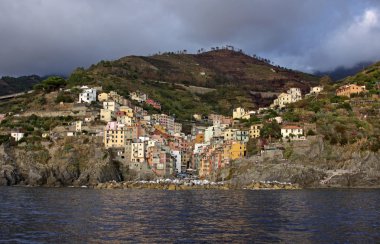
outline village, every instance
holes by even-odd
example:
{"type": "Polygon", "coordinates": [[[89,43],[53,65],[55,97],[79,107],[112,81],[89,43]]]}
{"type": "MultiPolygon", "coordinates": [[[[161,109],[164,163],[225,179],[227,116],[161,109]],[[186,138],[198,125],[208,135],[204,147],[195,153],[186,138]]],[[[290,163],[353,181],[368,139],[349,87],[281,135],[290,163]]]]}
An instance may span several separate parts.
{"type": "MultiPolygon", "coordinates": [[[[28,111],[12,116],[37,116],[42,117],[71,116],[75,118],[74,122],[63,124],[50,129],[41,134],[42,138],[55,139],[65,137],[75,137],[83,135],[95,137],[107,150],[111,150],[116,160],[135,172],[138,178],[142,178],[153,173],[157,178],[184,177],[198,177],[202,179],[206,179],[220,170],[231,165],[236,160],[254,156],[258,158],[282,158],[284,149],[281,142],[304,141],[317,133],[316,123],[294,123],[283,118],[280,111],[290,104],[300,101],[305,97],[316,96],[324,92],[322,86],[312,87],[309,93],[303,96],[300,88],[291,88],[280,94],[269,107],[265,107],[254,110],[247,110],[241,107],[234,108],[229,117],[218,114],[210,114],[206,115],[194,114],[190,135],[182,132],[182,124],[173,116],[162,113],[149,114],[142,106],[151,106],[157,110],[161,110],[161,104],[140,91],[131,92],[128,98],[119,95],[117,91],[103,92],[101,87],[82,86],[75,88],[79,90],[78,100],[70,104],[60,103],[61,111],[28,111]],[[262,139],[262,133],[278,125],[280,134],[279,138],[262,139]],[[255,148],[259,144],[260,151],[249,150],[253,143],[255,148]],[[267,116],[274,111],[278,111],[275,116],[267,116]]],[[[336,95],[348,97],[352,94],[356,94],[366,92],[365,86],[352,84],[339,87],[336,91],[336,95]]],[[[26,132],[21,129],[15,129],[9,133],[15,142],[20,142],[26,136],[26,132]]],[[[1,114],[0,122],[9,115],[1,114]]],[[[71,89],[67,89],[63,92],[70,93],[71,89]]]]}

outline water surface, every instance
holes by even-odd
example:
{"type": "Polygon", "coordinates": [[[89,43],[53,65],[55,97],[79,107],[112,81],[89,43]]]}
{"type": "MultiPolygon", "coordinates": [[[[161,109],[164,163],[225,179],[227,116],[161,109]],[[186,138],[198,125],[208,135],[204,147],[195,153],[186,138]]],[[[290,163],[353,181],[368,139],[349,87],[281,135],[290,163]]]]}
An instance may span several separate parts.
{"type": "Polygon", "coordinates": [[[372,243],[380,241],[380,190],[306,190],[284,191],[206,191],[116,190],[104,190],[61,188],[36,188],[0,187],[0,243],[16,242],[23,243],[102,243],[106,242],[171,243],[200,243],[229,242],[248,243],[253,241],[261,243],[269,242],[304,243],[372,243]]]}

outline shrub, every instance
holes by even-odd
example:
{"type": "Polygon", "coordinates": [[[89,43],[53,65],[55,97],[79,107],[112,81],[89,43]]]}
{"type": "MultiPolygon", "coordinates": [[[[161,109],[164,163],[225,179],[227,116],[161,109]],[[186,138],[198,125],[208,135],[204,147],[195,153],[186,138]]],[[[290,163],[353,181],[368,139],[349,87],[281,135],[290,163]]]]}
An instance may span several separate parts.
{"type": "Polygon", "coordinates": [[[308,130],[306,135],[309,136],[313,136],[317,134],[311,129],[308,130]]]}
{"type": "Polygon", "coordinates": [[[348,111],[352,111],[352,108],[350,104],[345,102],[340,104],[337,106],[337,109],[341,109],[340,108],[344,109],[348,111]]]}
{"type": "Polygon", "coordinates": [[[55,103],[61,103],[59,102],[69,103],[73,103],[74,101],[74,99],[68,94],[63,93],[65,92],[60,92],[57,96],[56,100],[55,98],[55,103]]]}

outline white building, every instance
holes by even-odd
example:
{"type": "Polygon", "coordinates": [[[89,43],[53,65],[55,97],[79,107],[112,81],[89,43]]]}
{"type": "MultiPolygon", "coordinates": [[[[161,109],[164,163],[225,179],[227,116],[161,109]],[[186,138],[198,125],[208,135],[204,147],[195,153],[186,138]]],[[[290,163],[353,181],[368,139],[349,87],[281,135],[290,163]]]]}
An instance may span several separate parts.
{"type": "Polygon", "coordinates": [[[202,153],[203,150],[209,146],[211,145],[208,143],[197,143],[193,145],[195,146],[194,147],[193,154],[198,154],[202,153]]]}
{"type": "Polygon", "coordinates": [[[292,103],[302,100],[302,93],[300,88],[290,88],[287,92],[290,96],[291,94],[291,103],[292,103]]]}
{"type": "Polygon", "coordinates": [[[284,108],[286,105],[287,104],[291,103],[292,99],[291,100],[291,95],[286,93],[281,93],[278,97],[278,98],[274,100],[270,107],[272,108],[275,107],[284,108]]]}
{"type": "Polygon", "coordinates": [[[103,102],[103,108],[111,111],[115,112],[119,111],[119,106],[120,108],[119,104],[113,101],[107,101],[103,102]]]}
{"type": "Polygon", "coordinates": [[[274,100],[272,104],[269,106],[272,108],[276,107],[283,108],[287,106],[285,105],[292,103],[302,100],[302,94],[300,88],[291,88],[286,92],[288,93],[281,93],[278,97],[278,98],[274,100]]]}
{"type": "Polygon", "coordinates": [[[224,130],[223,135],[224,140],[227,141],[236,140],[236,133],[237,129],[230,129],[232,128],[224,130]]]}
{"type": "Polygon", "coordinates": [[[233,119],[248,119],[250,118],[250,114],[246,112],[244,108],[238,107],[233,110],[233,119]]]}
{"type": "Polygon", "coordinates": [[[172,156],[175,158],[175,167],[178,173],[181,173],[181,161],[182,163],[181,156],[181,152],[177,150],[173,151],[171,151],[172,156]]]}
{"type": "Polygon", "coordinates": [[[208,127],[205,131],[204,136],[204,141],[206,142],[210,142],[211,138],[215,137],[219,137],[222,136],[222,131],[220,127],[216,126],[212,126],[208,127]]]}
{"type": "Polygon", "coordinates": [[[132,118],[127,116],[128,115],[125,115],[121,116],[117,116],[117,122],[120,122],[118,123],[124,124],[128,126],[132,126],[133,122],[132,118]]]}
{"type": "Polygon", "coordinates": [[[131,161],[134,162],[144,162],[145,158],[145,146],[144,142],[136,142],[131,144],[131,161]]]}
{"type": "Polygon", "coordinates": [[[134,92],[130,93],[130,97],[131,99],[136,101],[139,102],[145,102],[147,99],[147,95],[138,91],[136,92],[134,92]]]}
{"type": "Polygon", "coordinates": [[[281,134],[283,138],[296,139],[298,139],[302,137],[303,135],[303,128],[298,126],[290,125],[286,125],[288,126],[283,126],[281,129],[281,134]]]}
{"type": "Polygon", "coordinates": [[[321,86],[315,86],[317,87],[312,87],[308,95],[314,95],[318,94],[323,91],[323,87],[321,86]]]}
{"type": "Polygon", "coordinates": [[[174,126],[174,133],[176,133],[180,134],[182,131],[182,124],[180,123],[176,123],[175,121],[174,126]]]}
{"type": "Polygon", "coordinates": [[[279,124],[282,124],[283,120],[282,117],[278,116],[277,117],[268,119],[269,122],[275,121],[279,124]]]}
{"type": "Polygon", "coordinates": [[[79,103],[90,103],[94,101],[96,101],[97,97],[97,93],[96,89],[90,88],[86,89],[84,89],[79,95],[79,103]]]}
{"type": "Polygon", "coordinates": [[[82,123],[84,122],[80,121],[76,121],[75,124],[75,131],[78,132],[82,132],[82,123]]]}
{"type": "Polygon", "coordinates": [[[11,137],[14,138],[14,139],[16,142],[21,140],[25,135],[24,133],[20,132],[11,132],[11,137]]]}

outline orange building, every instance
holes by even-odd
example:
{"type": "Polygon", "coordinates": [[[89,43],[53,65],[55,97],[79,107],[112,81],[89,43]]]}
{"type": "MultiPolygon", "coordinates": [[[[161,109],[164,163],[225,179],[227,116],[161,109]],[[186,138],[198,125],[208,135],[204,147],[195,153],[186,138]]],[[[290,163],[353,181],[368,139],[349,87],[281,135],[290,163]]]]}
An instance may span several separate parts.
{"type": "Polygon", "coordinates": [[[355,84],[348,84],[350,85],[346,85],[339,87],[336,91],[336,95],[339,96],[345,96],[350,97],[351,94],[358,94],[363,92],[367,92],[366,87],[364,86],[359,86],[355,84]]]}
{"type": "Polygon", "coordinates": [[[204,134],[199,133],[199,134],[196,135],[195,142],[197,144],[203,143],[204,141],[204,134]]]}

